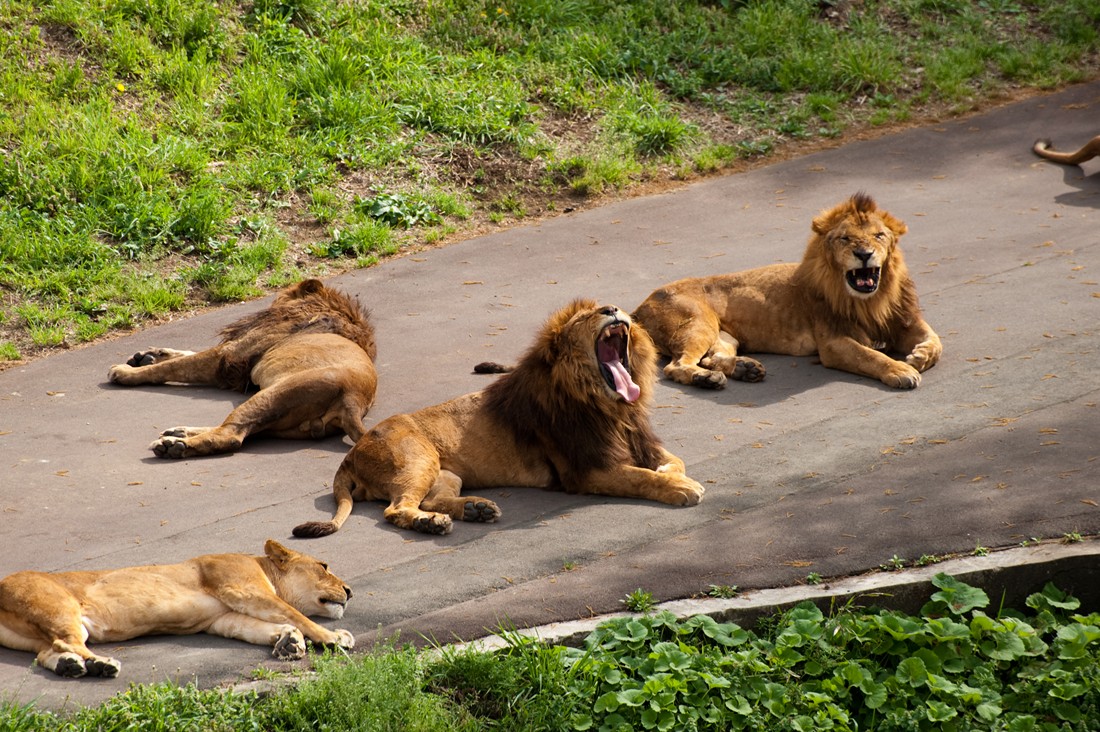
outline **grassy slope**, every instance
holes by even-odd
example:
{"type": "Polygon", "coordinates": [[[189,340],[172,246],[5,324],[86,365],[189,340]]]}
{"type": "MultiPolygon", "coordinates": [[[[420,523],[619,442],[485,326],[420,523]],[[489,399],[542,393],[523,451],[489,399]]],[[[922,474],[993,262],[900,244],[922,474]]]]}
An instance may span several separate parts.
{"type": "Polygon", "coordinates": [[[1100,68],[1100,0],[684,0],[521,0],[493,3],[476,0],[260,0],[242,4],[210,0],[0,0],[0,365],[210,303],[251,298],[307,275],[369,265],[405,247],[443,242],[481,229],[594,203],[606,195],[722,171],[805,144],[930,117],[964,113],[1009,96],[1095,77],[1100,68]]]}

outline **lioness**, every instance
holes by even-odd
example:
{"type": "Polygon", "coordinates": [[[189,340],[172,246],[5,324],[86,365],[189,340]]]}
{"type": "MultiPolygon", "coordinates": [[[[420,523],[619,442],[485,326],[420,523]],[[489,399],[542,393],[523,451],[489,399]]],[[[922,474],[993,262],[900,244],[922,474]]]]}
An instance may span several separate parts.
{"type": "Polygon", "coordinates": [[[664,369],[665,376],[680,383],[714,389],[725,387],[727,377],[752,382],[765,378],[765,368],[759,361],[738,355],[739,351],[776,353],[799,356],[818,354],[822,365],[876,378],[892,387],[907,389],[920,385],[921,373],[936,364],[943,350],[939,337],[922,318],[915,286],[908,273],[897,241],[908,230],[904,223],[877,207],[871,196],[861,193],[813,218],[811,237],[800,264],[776,264],[731,274],[679,280],[654,291],[632,314],[648,330],[658,349],[672,360],[664,369]],[[906,358],[899,362],[878,349],[896,350],[906,358]]]}
{"type": "Polygon", "coordinates": [[[332,485],[338,508],[332,521],[303,523],[292,530],[296,537],[316,537],[336,532],[351,513],[353,500],[388,500],[384,518],[401,528],[436,534],[450,533],[453,519],[492,522],[500,516],[500,510],[491,499],[460,495],[461,487],[486,488],[504,486],[558,488],[569,492],[649,499],[680,506],[698,504],[705,488],[685,475],[683,462],[663,448],[650,427],[648,408],[655,375],[655,353],[648,335],[617,308],[579,299],[551,316],[515,369],[484,390],[409,414],[399,414],[382,421],[354,446],[337,471],[332,485]]]}
{"type": "Polygon", "coordinates": [[[273,655],[282,659],[300,659],[305,653],[305,637],[315,643],[351,649],[355,642],[347,630],[329,630],[306,618],[306,614],[340,619],[353,592],[321,562],[268,539],[263,557],[234,554],[205,555],[178,564],[109,570],[50,573],[22,571],[0,580],[0,646],[36,653],[38,664],[64,677],[97,676],[116,677],[121,669],[117,660],[91,652],[85,642],[118,642],[146,635],[207,633],[273,647],[273,655]]]}
{"type": "Polygon", "coordinates": [[[1051,149],[1052,142],[1048,139],[1038,139],[1033,145],[1032,150],[1037,155],[1056,162],[1069,165],[1078,165],[1100,155],[1100,134],[1088,142],[1078,150],[1074,152],[1058,152],[1051,149]]]}
{"type": "Polygon", "coordinates": [[[121,385],[162,384],[171,382],[208,385],[257,393],[231,412],[219,427],[176,427],[165,431],[149,446],[159,458],[181,458],[236,451],[249,435],[264,432],[283,438],[320,438],[343,431],[356,441],[364,434],[363,417],[374,401],[376,386],[374,333],[367,312],[348,296],[309,278],[281,292],[268,308],[240,319],[223,330],[221,344],[197,353],[159,347],[134,354],[127,362],[110,368],[108,380],[121,385]]]}

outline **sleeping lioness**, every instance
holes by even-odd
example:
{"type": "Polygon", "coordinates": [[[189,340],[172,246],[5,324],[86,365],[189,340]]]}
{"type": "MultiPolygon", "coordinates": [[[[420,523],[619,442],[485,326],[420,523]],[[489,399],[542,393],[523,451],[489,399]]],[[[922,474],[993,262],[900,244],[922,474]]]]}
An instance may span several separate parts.
{"type": "Polygon", "coordinates": [[[178,564],[109,570],[50,573],[24,570],[0,580],[0,646],[36,653],[38,664],[64,677],[97,676],[116,677],[121,669],[118,660],[93,653],[85,642],[117,642],[145,635],[208,633],[273,647],[274,657],[293,660],[305,655],[305,641],[351,649],[355,642],[347,630],[329,630],[306,618],[308,614],[340,619],[353,592],[320,561],[267,540],[263,557],[234,554],[205,555],[178,564]]]}

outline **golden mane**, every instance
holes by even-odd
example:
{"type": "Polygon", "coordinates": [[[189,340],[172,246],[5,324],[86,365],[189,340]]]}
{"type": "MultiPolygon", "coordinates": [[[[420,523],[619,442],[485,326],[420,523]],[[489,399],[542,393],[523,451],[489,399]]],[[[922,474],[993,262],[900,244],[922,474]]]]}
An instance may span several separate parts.
{"type": "Polygon", "coordinates": [[[825,310],[838,322],[857,326],[877,341],[886,340],[895,321],[910,322],[918,312],[917,299],[907,267],[897,241],[908,229],[903,222],[878,208],[874,200],[867,194],[860,192],[841,204],[823,211],[813,220],[811,236],[794,278],[811,298],[819,297],[825,301],[825,310]],[[877,216],[893,234],[888,257],[882,267],[879,286],[872,296],[865,298],[854,298],[847,289],[844,274],[827,254],[826,241],[829,233],[846,220],[863,224],[870,216],[877,216]]]}

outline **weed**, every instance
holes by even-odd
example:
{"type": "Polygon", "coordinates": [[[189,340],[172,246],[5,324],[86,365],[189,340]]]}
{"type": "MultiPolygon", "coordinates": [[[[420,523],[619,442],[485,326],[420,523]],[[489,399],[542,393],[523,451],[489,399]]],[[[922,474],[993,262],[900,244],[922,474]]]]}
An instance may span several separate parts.
{"type": "Polygon", "coordinates": [[[986,556],[990,553],[990,549],[979,544],[978,543],[972,553],[972,554],[979,557],[986,556]]]}
{"type": "Polygon", "coordinates": [[[923,554],[915,562],[916,566],[923,567],[931,565],[941,561],[941,558],[935,555],[923,554]]]}
{"type": "Polygon", "coordinates": [[[441,219],[425,201],[413,200],[402,194],[380,194],[372,198],[355,200],[354,209],[372,218],[393,227],[408,228],[419,225],[440,223],[441,219]]]}
{"type": "Polygon", "coordinates": [[[822,584],[823,578],[818,572],[812,572],[807,575],[806,580],[807,584],[814,585],[822,584]]]}
{"type": "Polygon", "coordinates": [[[627,594],[625,598],[621,601],[629,611],[636,613],[648,613],[653,609],[655,602],[653,594],[640,588],[627,594]]]}
{"type": "Polygon", "coordinates": [[[1061,541],[1065,544],[1071,544],[1078,543],[1082,541],[1082,535],[1078,532],[1070,532],[1063,534],[1061,541]]]}
{"type": "Polygon", "coordinates": [[[18,348],[14,344],[4,341],[6,342],[0,342],[0,360],[7,360],[9,361],[20,360],[22,357],[18,348]]]}
{"type": "Polygon", "coordinates": [[[725,599],[730,599],[736,597],[739,593],[739,588],[735,585],[717,585],[713,584],[709,586],[707,593],[710,597],[725,599]]]}
{"type": "Polygon", "coordinates": [[[895,554],[885,563],[879,566],[884,571],[898,571],[904,568],[906,564],[906,561],[895,554]]]}

